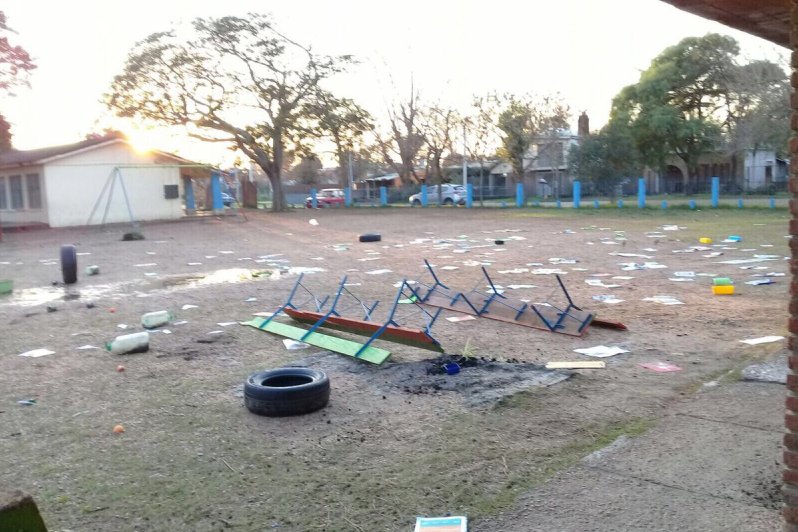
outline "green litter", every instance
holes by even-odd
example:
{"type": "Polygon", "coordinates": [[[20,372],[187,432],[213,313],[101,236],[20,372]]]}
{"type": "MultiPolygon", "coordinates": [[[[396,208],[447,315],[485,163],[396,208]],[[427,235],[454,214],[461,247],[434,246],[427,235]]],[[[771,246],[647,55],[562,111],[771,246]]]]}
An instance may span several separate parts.
{"type": "Polygon", "coordinates": [[[5,279],[0,279],[0,295],[4,295],[9,294],[13,291],[13,281],[5,279]]]}
{"type": "Polygon", "coordinates": [[[418,299],[417,296],[412,296],[409,298],[400,300],[396,303],[401,304],[411,304],[415,303],[418,299]]]}
{"type": "Polygon", "coordinates": [[[734,283],[733,282],[730,278],[724,277],[713,278],[713,285],[718,286],[724,286],[731,285],[734,283]]]}
{"type": "Polygon", "coordinates": [[[360,343],[320,333],[314,332],[303,338],[308,331],[304,329],[273,320],[267,323],[267,319],[256,318],[245,322],[240,322],[241,325],[249,326],[291,339],[304,342],[314,346],[375,364],[381,364],[390,357],[390,352],[380,348],[369,346],[356,357],[356,353],[364,346],[360,343]]]}

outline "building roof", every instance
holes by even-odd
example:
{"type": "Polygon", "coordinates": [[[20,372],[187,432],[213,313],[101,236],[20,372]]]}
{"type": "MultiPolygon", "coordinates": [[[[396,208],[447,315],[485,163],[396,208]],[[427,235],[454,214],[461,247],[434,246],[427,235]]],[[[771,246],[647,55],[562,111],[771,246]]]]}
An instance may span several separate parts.
{"type": "MultiPolygon", "coordinates": [[[[8,167],[38,165],[75,153],[89,150],[117,143],[129,144],[126,139],[116,134],[84,140],[76,143],[29,150],[11,150],[4,152],[0,152],[0,167],[8,167]]],[[[152,150],[157,154],[171,158],[179,162],[193,163],[174,154],[152,150]]]]}
{"type": "Polygon", "coordinates": [[[683,10],[705,18],[713,20],[742,31],[755,35],[784,47],[790,47],[790,0],[663,0],[663,1],[683,10]]]}

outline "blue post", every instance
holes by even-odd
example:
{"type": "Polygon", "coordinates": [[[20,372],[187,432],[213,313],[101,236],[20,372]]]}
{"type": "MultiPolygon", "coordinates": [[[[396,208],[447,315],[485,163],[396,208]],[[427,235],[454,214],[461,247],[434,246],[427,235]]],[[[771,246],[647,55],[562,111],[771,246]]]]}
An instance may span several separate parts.
{"type": "Polygon", "coordinates": [[[536,200],[533,202],[533,206],[536,207],[540,207],[540,201],[536,200]]]}
{"type": "Polygon", "coordinates": [[[186,210],[192,212],[196,210],[196,205],[194,193],[193,188],[193,184],[192,179],[188,178],[184,180],[185,186],[185,200],[186,210]]]}
{"type": "Polygon", "coordinates": [[[661,204],[661,208],[664,210],[668,208],[667,207],[668,205],[666,200],[662,200],[661,204]]]}
{"type": "Polygon", "coordinates": [[[466,185],[466,208],[471,208],[473,203],[473,184],[470,183],[466,185]]]}
{"type": "Polygon", "coordinates": [[[719,200],[719,177],[711,177],[711,204],[712,208],[718,208],[719,200]]]}
{"type": "Polygon", "coordinates": [[[598,200],[594,200],[593,205],[595,209],[598,209],[599,207],[599,202],[598,200]]]}
{"type": "Polygon", "coordinates": [[[352,200],[351,187],[346,187],[344,190],[345,207],[351,207],[352,205],[352,200]]]}
{"type": "Polygon", "coordinates": [[[576,180],[573,183],[573,207],[579,210],[581,199],[581,185],[580,181],[576,180]]]}
{"type": "Polygon", "coordinates": [[[212,208],[215,211],[222,211],[224,207],[221,194],[221,190],[220,175],[216,172],[212,172],[211,177],[212,208]]]}
{"type": "Polygon", "coordinates": [[[769,203],[771,209],[775,208],[775,198],[772,198],[771,196],[769,203]]]}
{"type": "Polygon", "coordinates": [[[738,208],[743,208],[744,204],[743,205],[743,200],[744,199],[740,198],[737,203],[738,208]]]}
{"type": "Polygon", "coordinates": [[[427,207],[428,203],[427,186],[426,184],[422,184],[421,187],[421,201],[422,207],[427,207]]]}
{"type": "Polygon", "coordinates": [[[387,188],[384,186],[380,186],[380,205],[383,206],[387,206],[388,202],[387,192],[387,188]]]}
{"type": "Polygon", "coordinates": [[[646,187],[645,178],[638,178],[638,208],[646,208],[646,187]]]}
{"type": "Polygon", "coordinates": [[[557,198],[556,203],[556,208],[561,208],[561,202],[560,198],[557,198]]]}
{"type": "Polygon", "coordinates": [[[312,187],[310,192],[311,198],[311,206],[314,210],[318,207],[317,194],[316,189],[312,187]]]}
{"type": "Polygon", "coordinates": [[[520,208],[523,207],[524,203],[524,195],[523,184],[521,183],[517,183],[516,188],[516,207],[520,208]]]}
{"type": "Polygon", "coordinates": [[[695,210],[696,208],[696,204],[694,200],[690,200],[689,203],[689,207],[691,210],[695,210]]]}
{"type": "Polygon", "coordinates": [[[618,209],[623,208],[623,200],[621,199],[620,198],[617,202],[617,207],[620,208],[618,209]]]}

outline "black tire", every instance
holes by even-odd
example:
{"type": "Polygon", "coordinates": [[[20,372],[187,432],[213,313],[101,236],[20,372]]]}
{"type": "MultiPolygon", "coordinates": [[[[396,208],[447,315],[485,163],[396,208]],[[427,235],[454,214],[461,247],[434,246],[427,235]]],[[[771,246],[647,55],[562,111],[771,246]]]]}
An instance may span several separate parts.
{"type": "Polygon", "coordinates": [[[453,205],[453,203],[454,203],[452,198],[446,198],[445,200],[444,198],[443,204],[449,206],[453,205]]]}
{"type": "Polygon", "coordinates": [[[412,201],[412,206],[421,206],[422,204],[422,202],[420,200],[416,199],[412,201]]]}
{"type": "Polygon", "coordinates": [[[298,367],[287,367],[259,372],[252,375],[246,380],[244,388],[244,398],[245,406],[252,412],[259,415],[274,417],[306,414],[320,409],[327,405],[330,393],[330,381],[326,374],[320,370],[298,367]]]}
{"type": "Polygon", "coordinates": [[[362,242],[377,242],[381,241],[381,235],[379,234],[363,234],[359,236],[359,241],[362,242]]]}
{"type": "Polygon", "coordinates": [[[73,284],[77,282],[77,258],[76,247],[73,245],[62,245],[60,251],[61,267],[64,284],[73,284]]]}

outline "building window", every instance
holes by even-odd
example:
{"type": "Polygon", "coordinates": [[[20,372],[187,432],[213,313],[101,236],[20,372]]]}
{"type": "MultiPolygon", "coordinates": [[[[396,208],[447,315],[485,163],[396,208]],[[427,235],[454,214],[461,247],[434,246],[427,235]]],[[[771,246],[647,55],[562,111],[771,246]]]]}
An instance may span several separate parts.
{"type": "Polygon", "coordinates": [[[41,209],[42,206],[40,182],[38,174],[27,174],[26,177],[27,199],[28,207],[30,209],[41,209]]]}
{"type": "Polygon", "coordinates": [[[24,198],[22,182],[22,175],[13,175],[9,177],[10,207],[13,210],[19,210],[24,209],[24,198]]]}
{"type": "Polygon", "coordinates": [[[6,210],[8,207],[6,192],[6,179],[4,176],[0,176],[0,210],[6,210]]]}

